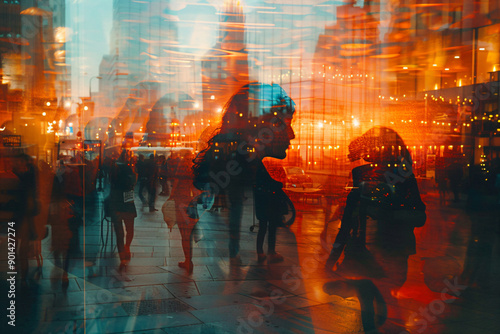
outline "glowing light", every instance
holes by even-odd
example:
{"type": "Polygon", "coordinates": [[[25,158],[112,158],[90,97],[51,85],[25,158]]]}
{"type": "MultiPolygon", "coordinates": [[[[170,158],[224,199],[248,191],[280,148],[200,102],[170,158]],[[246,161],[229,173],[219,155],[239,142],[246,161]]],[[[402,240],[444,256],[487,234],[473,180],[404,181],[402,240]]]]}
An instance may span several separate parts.
{"type": "Polygon", "coordinates": [[[50,102],[46,102],[46,106],[48,107],[52,104],[50,102]]]}
{"type": "Polygon", "coordinates": [[[353,121],[353,126],[358,127],[360,124],[359,120],[355,119],[353,121]]]}
{"type": "Polygon", "coordinates": [[[454,56],[455,59],[459,59],[461,57],[457,55],[458,56],[454,56]]]}
{"type": "Polygon", "coordinates": [[[46,112],[42,112],[42,116],[46,116],[46,112]]]}
{"type": "Polygon", "coordinates": [[[216,99],[215,98],[214,94],[213,96],[212,94],[210,98],[212,99],[210,100],[212,100],[216,99]]]}

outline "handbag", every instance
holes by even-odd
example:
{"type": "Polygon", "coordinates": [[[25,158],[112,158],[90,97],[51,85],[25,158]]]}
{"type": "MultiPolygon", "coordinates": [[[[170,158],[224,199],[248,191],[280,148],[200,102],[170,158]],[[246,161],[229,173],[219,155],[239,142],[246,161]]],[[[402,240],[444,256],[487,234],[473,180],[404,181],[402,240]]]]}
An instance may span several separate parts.
{"type": "Polygon", "coordinates": [[[163,218],[171,232],[172,228],[176,225],[176,221],[175,202],[172,200],[167,200],[162,206],[161,210],[163,215],[163,218]]]}
{"type": "Polygon", "coordinates": [[[202,228],[198,225],[200,224],[196,224],[193,229],[192,233],[193,237],[193,241],[194,239],[195,243],[197,243],[202,240],[204,236],[202,228]]]}
{"type": "Polygon", "coordinates": [[[196,197],[192,199],[186,209],[186,210],[188,217],[194,220],[199,220],[199,216],[197,207],[197,203],[198,199],[196,197]]]}

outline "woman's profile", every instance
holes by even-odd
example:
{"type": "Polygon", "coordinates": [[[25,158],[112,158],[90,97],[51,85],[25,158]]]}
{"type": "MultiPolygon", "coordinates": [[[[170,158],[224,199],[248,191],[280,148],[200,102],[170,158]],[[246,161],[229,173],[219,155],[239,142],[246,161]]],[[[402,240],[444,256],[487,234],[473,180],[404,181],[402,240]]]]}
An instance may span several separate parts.
{"type": "Polygon", "coordinates": [[[295,109],[295,104],[280,86],[275,84],[250,83],[242,87],[225,105],[220,126],[214,133],[205,149],[200,152],[194,161],[194,185],[202,191],[208,189],[214,195],[225,193],[229,210],[229,255],[231,264],[240,264],[239,248],[240,230],[246,188],[252,187],[254,191],[256,215],[259,221],[259,234],[257,240],[258,261],[263,261],[266,257],[263,250],[264,237],[268,232],[268,254],[270,263],[282,261],[283,257],[276,252],[276,227],[282,223],[282,217],[289,209],[285,201],[281,183],[273,180],[267,172],[262,162],[265,157],[284,159],[291,141],[294,137],[291,123],[295,109]]]}

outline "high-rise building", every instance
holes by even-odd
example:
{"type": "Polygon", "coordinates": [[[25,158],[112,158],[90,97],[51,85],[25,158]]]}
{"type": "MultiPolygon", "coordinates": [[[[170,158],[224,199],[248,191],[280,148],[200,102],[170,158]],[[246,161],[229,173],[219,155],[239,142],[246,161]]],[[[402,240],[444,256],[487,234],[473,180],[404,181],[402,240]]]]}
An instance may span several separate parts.
{"type": "Polygon", "coordinates": [[[118,108],[117,121],[111,124],[122,124],[123,129],[117,130],[117,133],[135,131],[141,129],[148,132],[146,124],[154,125],[155,131],[159,128],[166,128],[171,118],[180,119],[195,112],[196,86],[200,84],[195,75],[196,63],[194,54],[183,51],[179,44],[178,26],[168,7],[169,1],[155,0],[149,2],[113,1],[113,24],[110,41],[110,54],[103,57],[100,67],[101,84],[100,89],[103,103],[108,106],[118,108]],[[165,124],[158,124],[158,122],[147,122],[152,118],[165,124]],[[177,114],[181,108],[184,115],[177,114]],[[154,116],[148,115],[154,110],[154,116]],[[186,109],[185,104],[192,106],[186,109]]]}
{"type": "Polygon", "coordinates": [[[249,82],[249,74],[248,53],[245,48],[246,44],[245,37],[245,17],[243,13],[243,9],[239,2],[232,0],[227,0],[224,4],[219,17],[219,22],[218,37],[215,44],[204,56],[201,62],[202,83],[204,111],[212,115],[217,112],[219,112],[229,98],[241,87],[249,82]]]}

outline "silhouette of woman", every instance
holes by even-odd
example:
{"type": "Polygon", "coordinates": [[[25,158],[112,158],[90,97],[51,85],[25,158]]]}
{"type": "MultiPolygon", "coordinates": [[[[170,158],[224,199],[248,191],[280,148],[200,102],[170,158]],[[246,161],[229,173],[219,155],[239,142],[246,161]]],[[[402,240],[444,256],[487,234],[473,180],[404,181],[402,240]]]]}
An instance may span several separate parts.
{"type": "Polygon", "coordinates": [[[242,87],[226,104],[220,127],[209,140],[207,148],[200,152],[194,162],[194,184],[199,190],[209,189],[215,196],[223,191],[226,195],[229,208],[229,255],[231,264],[241,264],[239,253],[240,228],[243,210],[244,189],[248,186],[253,187],[256,200],[255,207],[260,226],[257,241],[258,260],[263,261],[266,257],[263,251],[263,244],[266,232],[268,232],[268,253],[270,261],[277,262],[283,259],[275,250],[276,234],[276,227],[282,223],[282,217],[288,209],[286,203],[287,198],[282,189],[282,184],[271,179],[262,162],[265,157],[284,159],[290,142],[294,137],[291,123],[295,109],[295,104],[280,86],[275,84],[251,83],[242,87]]]}
{"type": "MultiPolygon", "coordinates": [[[[187,150],[181,152],[178,160],[176,163],[175,170],[172,174],[171,178],[172,182],[172,188],[168,200],[173,200],[175,203],[175,218],[181,234],[183,251],[185,256],[185,261],[178,263],[179,267],[184,268],[189,272],[193,272],[192,249],[193,231],[198,221],[197,212],[194,217],[188,213],[188,208],[193,198],[197,193],[192,184],[193,175],[192,170],[192,161],[191,152],[187,150]]],[[[196,203],[191,207],[196,211],[196,203]]]]}
{"type": "Polygon", "coordinates": [[[416,253],[416,245],[415,236],[413,232],[414,228],[423,226],[426,219],[425,210],[426,206],[421,200],[416,179],[411,169],[412,163],[410,154],[402,139],[394,130],[384,127],[374,127],[349,144],[349,158],[352,162],[362,159],[370,163],[352,169],[353,188],[348,195],[339,233],[336,237],[331,253],[326,263],[325,270],[331,270],[340,257],[349,239],[356,240],[359,246],[364,247],[366,240],[366,224],[368,215],[377,221],[377,241],[379,246],[400,258],[401,269],[398,273],[398,286],[402,285],[406,279],[407,263],[408,256],[416,253]]]}
{"type": "Polygon", "coordinates": [[[136,181],[136,176],[129,163],[128,158],[127,151],[123,150],[119,158],[116,162],[111,174],[111,188],[109,198],[111,220],[115,230],[117,244],[120,260],[120,264],[119,269],[120,273],[126,269],[131,259],[130,247],[134,236],[134,220],[137,215],[136,208],[134,202],[134,188],[136,181]],[[124,230],[123,225],[125,225],[126,235],[124,230]]]}

